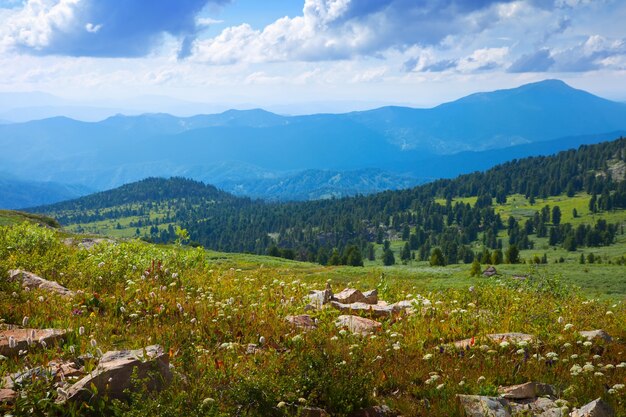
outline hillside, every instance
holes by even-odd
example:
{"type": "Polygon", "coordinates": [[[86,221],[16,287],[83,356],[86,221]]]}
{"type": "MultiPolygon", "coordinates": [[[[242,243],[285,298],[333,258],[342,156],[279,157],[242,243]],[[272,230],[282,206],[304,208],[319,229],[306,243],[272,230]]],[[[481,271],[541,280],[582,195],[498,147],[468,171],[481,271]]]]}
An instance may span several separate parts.
{"type": "MultiPolygon", "coordinates": [[[[599,135],[626,129],[626,105],[609,101],[570,87],[559,81],[550,80],[513,89],[477,94],[430,109],[389,107],[363,112],[301,116],[281,116],[261,110],[229,111],[219,114],[180,118],[165,114],[149,114],[138,116],[115,116],[99,122],[85,123],[61,117],[0,126],[1,164],[4,170],[27,180],[80,184],[98,190],[109,189],[151,176],[184,176],[216,185],[221,177],[218,166],[229,165],[230,180],[246,182],[289,175],[308,169],[342,171],[372,169],[388,171],[390,175],[409,175],[418,179],[438,177],[438,173],[425,173],[416,168],[425,161],[433,166],[440,166],[439,156],[463,152],[500,149],[497,160],[501,161],[509,154],[503,149],[515,145],[543,142],[565,137],[585,136],[592,140],[599,135]]],[[[458,158],[455,163],[458,168],[454,175],[474,170],[477,163],[458,158]]],[[[378,191],[375,186],[367,192],[378,191]]]]}
{"type": "MultiPolygon", "coordinates": [[[[379,249],[386,239],[394,244],[397,259],[403,249],[411,259],[427,260],[435,249],[441,249],[444,263],[470,262],[486,250],[507,251],[512,245],[521,250],[533,249],[537,240],[550,236],[550,247],[562,247],[573,253],[579,248],[612,245],[622,233],[623,216],[608,216],[626,209],[626,183],[623,178],[626,138],[579,148],[548,157],[535,157],[512,161],[486,171],[461,176],[453,180],[440,180],[412,189],[334,200],[279,204],[236,198],[207,186],[211,191],[208,195],[193,190],[204,185],[181,179],[153,179],[81,199],[32,210],[54,216],[63,224],[77,231],[100,232],[129,237],[136,236],[160,242],[170,242],[176,239],[176,225],[188,230],[192,241],[217,251],[267,253],[323,263],[348,262],[348,253],[356,248],[360,258],[379,259],[379,249]],[[583,228],[553,219],[554,205],[546,213],[542,206],[517,216],[511,221],[496,212],[496,206],[505,203],[514,194],[520,194],[533,205],[550,197],[581,198],[585,207],[592,207],[583,228]],[[162,189],[176,189],[179,193],[155,200],[151,197],[162,189]],[[451,202],[458,197],[474,197],[474,203],[451,202]],[[597,222],[606,215],[610,222],[597,222]]],[[[569,216],[564,206],[560,217],[569,216]]],[[[586,213],[579,207],[580,217],[586,213]]]]}
{"type": "Polygon", "coordinates": [[[11,209],[30,207],[58,202],[72,199],[92,193],[94,191],[84,186],[67,185],[49,182],[26,181],[9,175],[0,173],[0,208],[11,209]]]}

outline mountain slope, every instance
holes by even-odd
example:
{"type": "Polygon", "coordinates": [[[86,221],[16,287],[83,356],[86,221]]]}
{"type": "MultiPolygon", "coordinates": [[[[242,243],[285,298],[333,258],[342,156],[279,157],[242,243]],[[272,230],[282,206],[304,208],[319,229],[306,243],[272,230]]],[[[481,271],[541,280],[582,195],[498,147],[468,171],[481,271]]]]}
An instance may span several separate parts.
{"type": "MultiPolygon", "coordinates": [[[[212,183],[217,182],[218,172],[204,168],[229,162],[245,167],[253,166],[260,172],[268,172],[272,176],[309,169],[342,171],[374,168],[400,173],[419,171],[419,165],[440,156],[466,151],[497,149],[517,144],[536,143],[566,136],[601,134],[626,129],[626,105],[609,101],[570,87],[560,81],[546,81],[508,90],[477,94],[430,109],[391,107],[362,112],[289,117],[276,115],[262,110],[230,111],[219,114],[180,118],[164,114],[150,114],[139,116],[116,116],[97,123],[84,123],[61,117],[38,121],[0,126],[0,164],[4,169],[29,180],[79,183],[95,189],[106,189],[151,176],[189,176],[212,183]]],[[[458,163],[460,173],[469,171],[462,159],[458,163]]]]}
{"type": "Polygon", "coordinates": [[[41,182],[27,181],[5,174],[0,174],[0,208],[13,209],[35,206],[54,203],[60,201],[72,199],[89,194],[92,190],[84,186],[68,185],[50,182],[41,182]]]}

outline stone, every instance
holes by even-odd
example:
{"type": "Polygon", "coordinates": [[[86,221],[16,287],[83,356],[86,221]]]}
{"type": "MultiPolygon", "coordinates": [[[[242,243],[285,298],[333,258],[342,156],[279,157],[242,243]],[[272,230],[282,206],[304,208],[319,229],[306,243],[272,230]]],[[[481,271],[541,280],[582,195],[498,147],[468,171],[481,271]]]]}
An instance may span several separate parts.
{"type": "Polygon", "coordinates": [[[58,342],[64,339],[66,332],[65,330],[53,329],[13,329],[0,331],[0,355],[9,356],[17,356],[20,350],[27,350],[29,346],[28,341],[31,340],[32,346],[40,345],[40,341],[44,341],[48,345],[58,342]],[[15,340],[15,346],[11,349],[10,344],[11,337],[15,340]]]}
{"type": "Polygon", "coordinates": [[[74,297],[74,292],[66,288],[54,281],[50,281],[42,278],[32,273],[18,269],[18,270],[9,270],[9,281],[20,281],[22,287],[30,290],[37,289],[59,294],[60,295],[68,297],[74,297]]]}
{"type": "Polygon", "coordinates": [[[158,344],[143,349],[106,352],[100,360],[96,369],[68,389],[66,398],[58,398],[57,403],[88,401],[92,398],[91,387],[95,386],[98,396],[106,395],[111,399],[127,399],[127,394],[123,391],[134,388],[131,376],[136,368],[136,376],[141,380],[147,379],[147,390],[160,390],[172,379],[172,373],[169,366],[169,357],[158,344]]]}
{"type": "Polygon", "coordinates": [[[531,416],[536,417],[566,417],[568,413],[553,400],[548,398],[537,398],[531,400],[511,401],[509,404],[511,407],[513,417],[531,416]]]}
{"type": "Polygon", "coordinates": [[[616,415],[608,403],[599,398],[585,405],[579,409],[574,410],[570,415],[572,417],[612,417],[616,415]]]}
{"type": "Polygon", "coordinates": [[[351,417],[396,417],[398,413],[394,413],[386,404],[381,406],[372,406],[355,412],[349,415],[351,417]]]}
{"type": "Polygon", "coordinates": [[[606,342],[611,342],[612,338],[608,333],[601,329],[597,329],[599,330],[584,331],[580,331],[579,334],[583,337],[587,339],[588,341],[592,341],[595,339],[600,339],[606,342]]]}
{"type": "Polygon", "coordinates": [[[458,394],[457,397],[467,417],[512,417],[511,410],[507,400],[502,398],[484,396],[474,395],[464,395],[458,394]]]}
{"type": "Polygon", "coordinates": [[[486,277],[491,277],[499,274],[494,266],[490,266],[485,270],[483,271],[482,275],[486,277]]]}
{"type": "Polygon", "coordinates": [[[333,292],[328,288],[324,290],[315,290],[311,291],[307,297],[309,304],[313,307],[318,309],[327,304],[333,299],[333,292]]]}
{"type": "MultiPolygon", "coordinates": [[[[534,341],[534,336],[528,334],[522,333],[505,333],[491,334],[485,335],[485,339],[490,339],[492,342],[499,343],[506,341],[510,343],[529,342],[534,341]]],[[[459,349],[465,349],[470,348],[476,344],[478,339],[480,338],[476,337],[454,342],[454,346],[459,349]]]]}
{"type": "Polygon", "coordinates": [[[360,302],[353,303],[349,304],[343,304],[336,301],[332,301],[331,305],[338,310],[343,313],[347,313],[360,312],[367,313],[373,317],[379,318],[391,316],[395,311],[393,306],[385,305],[378,305],[380,304],[373,305],[360,302]]]}
{"type": "Polygon", "coordinates": [[[503,398],[510,399],[530,399],[538,397],[549,396],[553,397],[556,396],[556,391],[554,387],[548,384],[533,382],[527,382],[527,383],[505,387],[499,387],[498,392],[503,398]]]}
{"type": "Polygon", "coordinates": [[[346,328],[353,333],[364,335],[371,333],[378,330],[382,327],[381,323],[369,319],[351,315],[340,315],[335,322],[336,326],[340,328],[346,328]]]}
{"type": "Polygon", "coordinates": [[[377,289],[373,289],[365,292],[363,294],[364,297],[363,302],[367,304],[378,304],[378,293],[377,289]]]}
{"type": "Polygon", "coordinates": [[[19,394],[15,391],[11,389],[2,388],[1,390],[0,388],[0,404],[9,404],[9,405],[14,403],[18,395],[19,394]]]}
{"type": "Polygon", "coordinates": [[[343,304],[361,303],[365,303],[366,298],[362,292],[356,289],[351,288],[347,288],[339,293],[333,296],[332,301],[334,301],[343,304]]]}
{"type": "Polygon", "coordinates": [[[305,315],[287,316],[285,318],[286,321],[299,328],[308,329],[313,329],[317,327],[317,326],[313,318],[309,315],[305,315]]]}
{"type": "Polygon", "coordinates": [[[330,417],[330,414],[329,414],[323,409],[315,407],[298,407],[296,414],[299,417],[330,417]]]}

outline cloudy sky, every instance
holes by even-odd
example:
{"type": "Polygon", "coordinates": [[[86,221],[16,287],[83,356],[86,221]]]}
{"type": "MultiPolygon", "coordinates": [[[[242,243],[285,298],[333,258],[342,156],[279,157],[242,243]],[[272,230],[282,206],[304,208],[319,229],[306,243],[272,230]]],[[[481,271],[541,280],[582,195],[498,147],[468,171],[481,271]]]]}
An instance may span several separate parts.
{"type": "Polygon", "coordinates": [[[515,86],[548,78],[560,78],[572,85],[609,98],[626,102],[626,0],[209,0],[0,0],[0,91],[42,91],[77,100],[122,99],[143,95],[157,95],[192,101],[273,108],[293,105],[293,109],[326,109],[331,102],[346,110],[384,104],[433,105],[471,93],[515,86]]]}

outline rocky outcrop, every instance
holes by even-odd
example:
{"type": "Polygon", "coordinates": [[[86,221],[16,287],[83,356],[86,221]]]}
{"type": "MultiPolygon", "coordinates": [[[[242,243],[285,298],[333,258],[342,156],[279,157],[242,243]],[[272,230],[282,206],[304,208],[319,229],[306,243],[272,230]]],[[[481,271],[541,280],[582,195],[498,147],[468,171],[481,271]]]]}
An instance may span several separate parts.
{"type": "Polygon", "coordinates": [[[134,388],[131,376],[135,372],[138,379],[144,381],[148,390],[159,390],[172,379],[172,373],[169,366],[169,357],[159,345],[152,345],[144,349],[106,352],[102,357],[96,369],[69,388],[65,397],[59,397],[57,402],[61,403],[67,401],[89,401],[93,396],[91,389],[95,387],[98,396],[105,395],[111,399],[125,399],[128,395],[123,391],[134,388]]]}
{"type": "Polygon", "coordinates": [[[361,317],[357,316],[349,315],[340,315],[335,322],[336,326],[340,328],[345,328],[353,333],[365,335],[371,333],[380,329],[382,325],[379,322],[361,317]]]}
{"type": "Polygon", "coordinates": [[[0,388],[0,404],[9,404],[9,405],[14,403],[18,395],[19,394],[15,391],[11,389],[2,388],[1,390],[0,388]]]}
{"type": "Polygon", "coordinates": [[[49,281],[29,272],[21,270],[9,270],[9,281],[19,281],[22,287],[29,290],[38,289],[58,294],[63,296],[70,297],[74,297],[74,292],[66,288],[54,281],[49,281]]]}
{"type": "Polygon", "coordinates": [[[64,338],[66,334],[66,330],[52,329],[18,329],[0,330],[0,355],[9,356],[17,356],[21,350],[26,350],[37,345],[50,345],[58,342],[64,338]]]}
{"type": "Polygon", "coordinates": [[[365,313],[371,316],[376,318],[385,317],[391,316],[394,312],[394,307],[386,304],[378,304],[374,305],[368,304],[361,302],[357,302],[349,304],[344,304],[336,301],[332,301],[331,305],[338,310],[343,313],[365,313]]]}
{"type": "Polygon", "coordinates": [[[330,414],[329,414],[323,409],[315,407],[298,407],[298,408],[295,415],[299,417],[330,417],[330,414]]]}
{"type": "Polygon", "coordinates": [[[491,277],[499,274],[494,266],[490,266],[485,270],[483,271],[482,275],[486,277],[491,277]]]}
{"type": "Polygon", "coordinates": [[[331,300],[342,304],[363,303],[365,301],[365,297],[362,292],[356,289],[350,288],[346,288],[339,293],[334,295],[331,300]]]}
{"type": "Polygon", "coordinates": [[[599,398],[574,411],[569,415],[572,417],[611,417],[615,416],[615,414],[611,407],[606,402],[599,398]]]}
{"type": "Polygon", "coordinates": [[[328,287],[324,290],[315,290],[311,291],[309,295],[307,296],[308,306],[314,309],[319,309],[330,302],[332,300],[333,296],[332,290],[328,287]]]}
{"type": "Polygon", "coordinates": [[[456,395],[467,417],[511,417],[511,409],[507,400],[501,398],[475,395],[456,395]]]}

